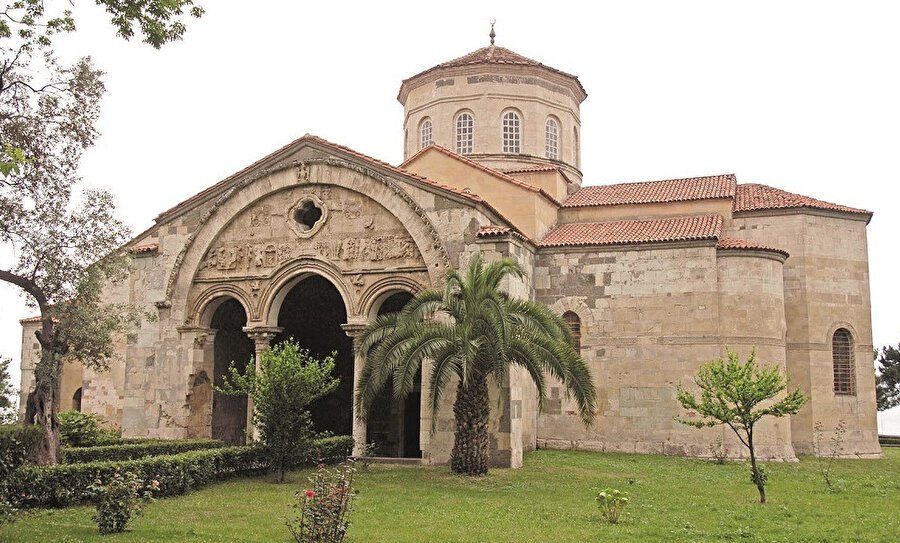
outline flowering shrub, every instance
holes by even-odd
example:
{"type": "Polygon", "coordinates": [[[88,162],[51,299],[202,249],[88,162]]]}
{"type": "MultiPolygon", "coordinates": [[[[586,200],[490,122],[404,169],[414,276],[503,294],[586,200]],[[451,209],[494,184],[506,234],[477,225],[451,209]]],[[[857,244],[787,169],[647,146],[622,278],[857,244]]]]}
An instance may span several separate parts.
{"type": "Polygon", "coordinates": [[[330,470],[324,464],[320,464],[314,476],[307,479],[312,487],[296,491],[296,502],[292,504],[296,517],[287,519],[287,525],[296,542],[303,543],[339,543],[343,541],[350,524],[349,517],[352,510],[352,501],[356,493],[352,488],[355,471],[353,460],[349,460],[330,470]]]}
{"type": "Polygon", "coordinates": [[[141,514],[144,505],[153,500],[153,492],[159,488],[159,482],[156,478],[149,484],[149,490],[143,490],[145,482],[130,472],[122,472],[118,467],[109,482],[104,483],[98,478],[89,489],[97,494],[96,514],[91,517],[97,523],[101,534],[117,533],[123,532],[131,518],[141,514]]]}
{"type": "Polygon", "coordinates": [[[598,492],[596,497],[601,513],[607,522],[613,524],[617,523],[621,515],[628,502],[627,493],[611,488],[607,488],[598,492]]]}
{"type": "Polygon", "coordinates": [[[720,436],[710,447],[710,452],[716,464],[723,465],[727,462],[729,455],[729,449],[723,445],[723,441],[720,436]]]}

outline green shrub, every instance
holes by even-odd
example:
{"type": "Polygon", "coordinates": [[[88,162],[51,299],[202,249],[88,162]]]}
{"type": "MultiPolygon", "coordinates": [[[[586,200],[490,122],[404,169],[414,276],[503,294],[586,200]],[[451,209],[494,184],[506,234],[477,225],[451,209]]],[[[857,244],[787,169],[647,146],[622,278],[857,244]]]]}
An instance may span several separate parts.
{"type": "Polygon", "coordinates": [[[220,448],[225,445],[219,440],[162,440],[133,443],[62,449],[61,459],[63,463],[71,464],[98,461],[120,461],[138,459],[152,456],[171,455],[196,450],[220,448]]]}
{"type": "MultiPolygon", "coordinates": [[[[46,466],[23,466],[11,474],[7,483],[8,495],[16,499],[20,507],[55,507],[95,501],[90,488],[97,479],[108,480],[113,477],[117,469],[130,472],[145,482],[156,480],[159,484],[158,497],[175,496],[230,477],[266,472],[271,466],[271,457],[261,447],[243,446],[190,451],[174,455],[160,456],[124,461],[104,461],[46,466]]],[[[296,464],[310,465],[319,461],[330,463],[344,460],[354,441],[348,435],[317,440],[311,448],[315,453],[297,460],[296,464]]],[[[148,482],[142,490],[151,490],[148,482]]]]}
{"type": "Polygon", "coordinates": [[[606,521],[612,524],[616,524],[620,518],[624,510],[628,503],[627,493],[616,489],[606,488],[599,491],[595,499],[598,503],[598,506],[602,515],[606,521]]]}
{"type": "Polygon", "coordinates": [[[104,419],[98,415],[73,411],[58,414],[59,421],[60,437],[61,444],[75,447],[92,446],[99,444],[103,439],[118,438],[120,434],[103,428],[104,419]]]}
{"type": "Polygon", "coordinates": [[[218,392],[230,395],[246,395],[253,399],[253,420],[259,432],[262,444],[267,448],[271,457],[276,482],[283,482],[285,469],[290,468],[293,459],[303,455],[315,435],[308,407],[310,403],[328,394],[338,386],[339,379],[332,377],[336,352],[321,360],[317,359],[291,339],[265,351],[256,363],[252,358],[242,375],[232,363],[221,387],[214,388],[218,392]]]}
{"type": "Polygon", "coordinates": [[[5,480],[9,474],[21,466],[34,452],[42,437],[42,430],[39,426],[27,425],[0,425],[0,481],[5,480]]]}
{"type": "Polygon", "coordinates": [[[158,490],[159,482],[155,480],[151,482],[149,490],[144,490],[145,482],[130,472],[121,472],[117,469],[112,478],[105,482],[97,479],[89,489],[94,493],[96,501],[96,513],[91,517],[97,524],[101,534],[120,533],[124,531],[131,518],[140,515],[145,504],[153,500],[153,492],[158,490]]]}

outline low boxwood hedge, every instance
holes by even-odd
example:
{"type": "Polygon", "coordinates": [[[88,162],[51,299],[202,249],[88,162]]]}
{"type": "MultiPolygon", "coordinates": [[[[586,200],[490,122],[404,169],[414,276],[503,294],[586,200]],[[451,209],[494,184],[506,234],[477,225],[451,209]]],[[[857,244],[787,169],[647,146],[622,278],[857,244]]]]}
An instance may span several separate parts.
{"type": "MultiPolygon", "coordinates": [[[[113,477],[117,470],[135,473],[149,488],[154,480],[159,481],[159,488],[155,495],[159,497],[179,495],[214,482],[236,476],[261,473],[269,469],[269,456],[262,446],[243,446],[191,451],[177,454],[122,461],[103,461],[47,466],[23,466],[11,474],[0,492],[15,500],[19,507],[57,507],[90,502],[93,496],[88,488],[96,479],[107,480],[113,477]]],[[[344,460],[353,446],[353,439],[347,435],[317,440],[305,456],[297,460],[297,466],[314,464],[321,461],[327,463],[344,460]]]]}
{"type": "Polygon", "coordinates": [[[6,478],[8,474],[20,467],[28,459],[33,455],[42,438],[42,427],[31,425],[10,424],[8,425],[0,425],[0,481],[6,478]]]}
{"type": "Polygon", "coordinates": [[[120,461],[137,459],[152,456],[171,455],[196,450],[220,448],[225,445],[219,440],[166,440],[115,445],[110,445],[61,449],[61,462],[66,464],[100,461],[120,461]]]}

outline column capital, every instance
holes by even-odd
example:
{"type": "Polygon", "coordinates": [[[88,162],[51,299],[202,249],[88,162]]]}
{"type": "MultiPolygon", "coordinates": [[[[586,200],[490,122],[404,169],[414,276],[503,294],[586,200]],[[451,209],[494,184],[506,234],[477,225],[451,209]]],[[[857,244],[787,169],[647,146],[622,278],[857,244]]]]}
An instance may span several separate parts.
{"type": "Polygon", "coordinates": [[[341,327],[348,337],[354,338],[358,336],[365,328],[367,324],[361,323],[349,323],[345,324],[341,324],[341,327]]]}
{"type": "Polygon", "coordinates": [[[264,343],[267,345],[275,336],[283,331],[283,327],[263,326],[261,327],[245,327],[241,330],[246,333],[250,339],[257,343],[264,343]]]}

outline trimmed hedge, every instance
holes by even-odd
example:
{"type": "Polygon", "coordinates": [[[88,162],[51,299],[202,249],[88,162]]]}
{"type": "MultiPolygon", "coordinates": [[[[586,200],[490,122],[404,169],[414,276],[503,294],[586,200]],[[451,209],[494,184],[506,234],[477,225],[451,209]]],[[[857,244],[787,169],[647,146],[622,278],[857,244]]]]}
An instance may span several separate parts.
{"type": "MultiPolygon", "coordinates": [[[[173,455],[159,456],[119,462],[105,461],[47,466],[24,466],[11,474],[2,492],[14,499],[19,507],[58,507],[91,502],[94,497],[88,488],[96,479],[107,480],[112,478],[117,469],[134,473],[149,487],[154,479],[159,482],[159,488],[155,495],[162,497],[179,495],[214,482],[237,476],[262,473],[269,469],[269,456],[263,447],[243,446],[191,451],[173,455]]],[[[317,440],[311,448],[311,452],[298,460],[297,466],[325,462],[343,461],[354,444],[351,436],[339,436],[317,440]]]]}
{"type": "Polygon", "coordinates": [[[225,446],[220,440],[168,440],[127,444],[72,448],[61,448],[61,462],[68,464],[98,461],[120,461],[137,459],[152,456],[171,455],[196,450],[220,448],[225,446]]]}
{"type": "Polygon", "coordinates": [[[160,438],[122,438],[118,436],[112,435],[95,440],[92,445],[70,445],[69,448],[79,448],[99,446],[126,445],[156,443],[172,441],[160,438]]]}
{"type": "Polygon", "coordinates": [[[0,482],[12,472],[24,464],[34,453],[42,438],[42,427],[31,425],[10,424],[12,425],[0,425],[0,482]]]}

